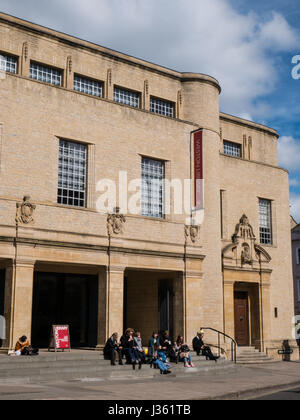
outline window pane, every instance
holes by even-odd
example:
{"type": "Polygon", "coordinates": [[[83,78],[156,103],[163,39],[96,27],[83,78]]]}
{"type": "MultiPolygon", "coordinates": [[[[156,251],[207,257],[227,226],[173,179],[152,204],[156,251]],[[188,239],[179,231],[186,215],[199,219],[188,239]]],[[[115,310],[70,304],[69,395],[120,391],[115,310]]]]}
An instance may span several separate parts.
{"type": "Polygon", "coordinates": [[[175,113],[175,107],[174,103],[155,98],[151,98],[150,103],[150,111],[157,114],[173,118],[175,113]]]}
{"type": "Polygon", "coordinates": [[[230,156],[237,157],[241,157],[241,145],[236,143],[225,141],[224,142],[224,154],[230,156]]]}
{"type": "Polygon", "coordinates": [[[95,81],[91,79],[78,76],[74,75],[74,90],[98,97],[102,97],[103,95],[103,83],[101,82],[95,81]]]}
{"type": "Polygon", "coordinates": [[[114,101],[123,104],[136,108],[140,108],[140,94],[136,92],[125,90],[121,88],[117,87],[115,87],[114,92],[114,101]]]}
{"type": "Polygon", "coordinates": [[[163,217],[163,210],[164,176],[164,164],[163,162],[150,159],[144,157],[142,160],[142,215],[150,217],[161,218],[163,217]]]}
{"type": "Polygon", "coordinates": [[[17,73],[17,59],[18,58],[3,54],[0,53],[0,71],[3,71],[15,74],[17,73]]]}
{"type": "Polygon", "coordinates": [[[87,157],[87,149],[84,145],[63,140],[60,140],[59,149],[59,171],[58,194],[58,203],[78,207],[85,207],[86,201],[86,179],[87,157]]]}
{"type": "Polygon", "coordinates": [[[44,66],[40,64],[35,63],[31,63],[30,68],[30,77],[33,79],[37,80],[54,85],[59,86],[63,85],[62,84],[62,71],[49,67],[44,66]]]}
{"type": "Polygon", "coordinates": [[[268,245],[272,244],[272,224],[271,207],[271,203],[269,200],[265,200],[261,199],[259,203],[260,226],[260,240],[261,244],[266,244],[268,245]]]}

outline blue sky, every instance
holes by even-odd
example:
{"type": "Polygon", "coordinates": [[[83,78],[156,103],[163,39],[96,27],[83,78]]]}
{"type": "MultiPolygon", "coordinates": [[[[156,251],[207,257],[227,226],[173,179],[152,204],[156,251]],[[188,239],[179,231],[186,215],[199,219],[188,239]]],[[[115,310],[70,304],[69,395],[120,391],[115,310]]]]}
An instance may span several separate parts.
{"type": "Polygon", "coordinates": [[[290,170],[291,196],[291,211],[296,220],[300,223],[300,96],[300,81],[292,78],[292,58],[296,55],[300,55],[300,0],[205,0],[84,0],[0,0],[0,10],[7,13],[62,31],[135,56],[182,71],[191,71],[209,74],[216,77],[222,84],[221,111],[241,116],[276,128],[281,136],[279,147],[280,164],[290,170]]]}

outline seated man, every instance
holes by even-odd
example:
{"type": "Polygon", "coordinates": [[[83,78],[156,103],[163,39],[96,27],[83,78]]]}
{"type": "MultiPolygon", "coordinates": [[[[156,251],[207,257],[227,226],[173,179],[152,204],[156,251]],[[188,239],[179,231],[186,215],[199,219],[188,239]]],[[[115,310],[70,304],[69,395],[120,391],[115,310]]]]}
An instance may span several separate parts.
{"type": "MultiPolygon", "coordinates": [[[[197,344],[196,349],[198,350],[193,349],[197,352],[197,355],[200,355],[200,352],[202,352],[202,355],[206,357],[206,360],[214,360],[216,363],[219,358],[218,356],[214,356],[210,348],[211,347],[205,346],[203,339],[204,339],[204,333],[203,331],[198,334],[198,341],[195,341],[195,344],[197,344]]],[[[194,346],[194,341],[193,344],[194,346]]]]}
{"type": "Polygon", "coordinates": [[[104,358],[111,361],[111,365],[114,366],[116,365],[116,361],[118,361],[119,365],[123,365],[122,358],[122,349],[119,345],[118,340],[118,333],[114,333],[111,338],[109,338],[104,349],[104,358]]]}
{"type": "Polygon", "coordinates": [[[37,349],[33,349],[30,344],[26,336],[22,336],[18,341],[16,344],[15,348],[16,354],[19,354],[23,356],[37,356],[39,352],[39,350],[37,349]]]}
{"type": "Polygon", "coordinates": [[[200,356],[201,352],[201,348],[203,347],[203,342],[201,337],[202,335],[201,331],[200,333],[197,333],[197,335],[193,340],[193,349],[197,354],[197,356],[200,356]]]}

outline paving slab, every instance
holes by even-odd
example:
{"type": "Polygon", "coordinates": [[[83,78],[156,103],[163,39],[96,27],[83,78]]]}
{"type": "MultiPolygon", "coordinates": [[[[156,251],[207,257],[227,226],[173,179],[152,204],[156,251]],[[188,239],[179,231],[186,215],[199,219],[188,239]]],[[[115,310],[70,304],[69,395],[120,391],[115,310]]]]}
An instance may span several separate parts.
{"type": "Polygon", "coordinates": [[[260,365],[248,367],[238,366],[236,370],[227,372],[210,373],[202,377],[186,375],[181,377],[163,376],[148,379],[138,377],[119,380],[118,379],[101,381],[101,378],[83,378],[79,380],[53,381],[41,384],[19,385],[0,384],[0,400],[103,400],[107,401],[146,400],[154,400],[158,401],[173,400],[178,401],[228,399],[246,399],[272,392],[280,391],[293,387],[300,386],[300,362],[280,362],[276,364],[262,366],[260,365]]]}

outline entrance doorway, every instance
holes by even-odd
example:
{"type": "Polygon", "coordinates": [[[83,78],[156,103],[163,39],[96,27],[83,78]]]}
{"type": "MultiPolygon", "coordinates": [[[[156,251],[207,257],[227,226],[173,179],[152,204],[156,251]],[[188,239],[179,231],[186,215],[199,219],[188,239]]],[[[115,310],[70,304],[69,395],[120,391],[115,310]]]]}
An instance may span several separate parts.
{"type": "MultiPolygon", "coordinates": [[[[174,273],[166,273],[150,271],[127,270],[125,275],[124,290],[124,331],[128,328],[133,328],[141,332],[144,344],[147,344],[154,331],[159,333],[163,331],[168,330],[172,338],[177,331],[182,331],[182,325],[176,325],[182,320],[176,322],[176,309],[175,304],[180,305],[182,301],[182,297],[178,291],[175,299],[176,291],[174,285],[174,273]]],[[[179,315],[180,307],[178,306],[177,311],[179,315]]]]}
{"type": "Polygon", "coordinates": [[[234,296],[235,312],[235,336],[238,346],[249,346],[250,342],[249,327],[249,299],[248,292],[235,292],[234,296]]]}
{"type": "Polygon", "coordinates": [[[69,325],[70,329],[71,343],[72,347],[96,347],[97,343],[98,307],[98,276],[57,273],[50,273],[36,272],[34,280],[33,307],[32,316],[32,342],[34,346],[41,348],[47,348],[49,344],[50,333],[52,325],[69,325]]]}

